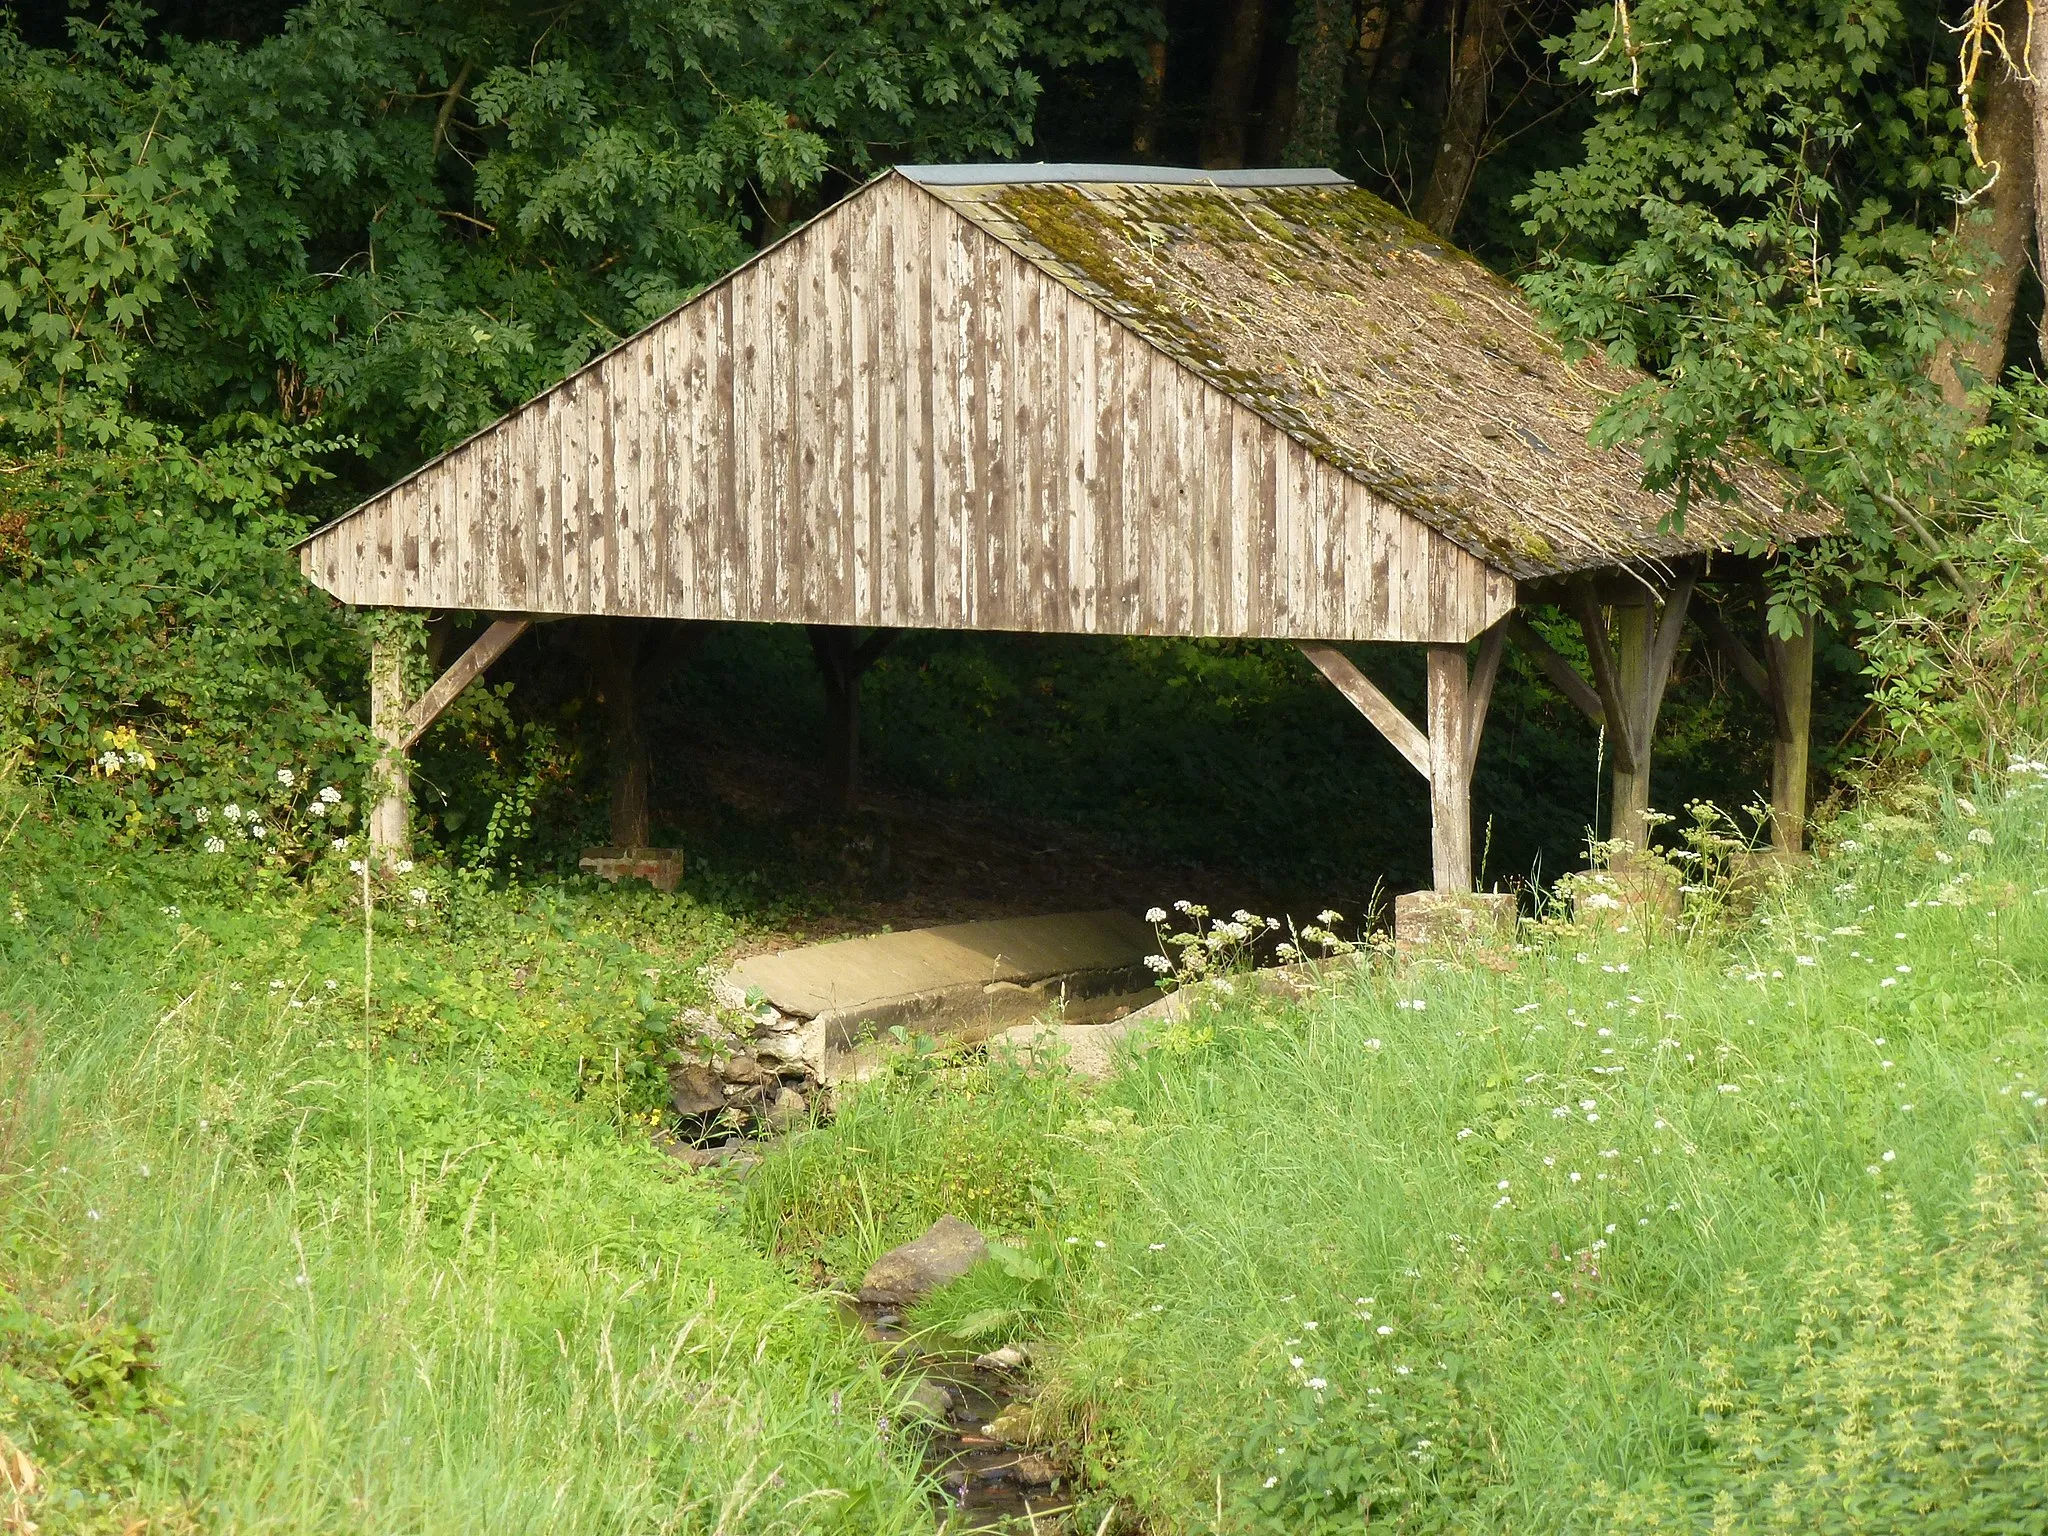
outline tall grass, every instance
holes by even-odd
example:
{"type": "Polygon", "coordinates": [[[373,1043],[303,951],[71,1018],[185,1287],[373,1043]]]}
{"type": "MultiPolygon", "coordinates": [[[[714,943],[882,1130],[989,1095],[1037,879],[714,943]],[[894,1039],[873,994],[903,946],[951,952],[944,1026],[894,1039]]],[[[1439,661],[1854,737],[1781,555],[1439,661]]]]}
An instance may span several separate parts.
{"type": "Polygon", "coordinates": [[[930,1530],[913,1452],[887,1435],[892,1391],[829,1307],[754,1251],[725,1213],[723,1190],[654,1152],[634,1119],[646,1098],[624,1071],[660,989],[691,983],[698,931],[635,948],[632,901],[594,898],[583,913],[513,895],[471,897],[459,924],[389,921],[380,935],[378,1027],[364,1049],[359,921],[320,892],[210,895],[159,863],[145,881],[95,864],[93,848],[14,847],[0,876],[24,916],[7,935],[0,1018],[0,1428],[37,1469],[42,1530],[124,1530],[144,1516],[169,1529],[449,1532],[930,1530]]]}
{"type": "Polygon", "coordinates": [[[1045,1416],[1158,1531],[1354,1530],[1366,1515],[1404,1529],[1755,1528],[2045,1528],[2040,1468],[2048,1454],[2043,1126],[2048,1123],[2048,875],[2040,773],[2026,772],[2009,798],[1896,808],[1846,824],[1812,876],[1721,936],[1688,943],[1560,931],[1505,968],[1425,964],[1344,984],[1301,1006],[1245,1002],[1135,1059],[1086,1104],[1060,1079],[970,1071],[942,1095],[923,1076],[878,1085],[867,1103],[786,1154],[797,1180],[764,1170],[757,1221],[852,1257],[939,1214],[937,1171],[986,1131],[1037,1205],[1028,1227],[1071,1257],[1055,1306],[1034,1313],[1050,1353],[1045,1416]],[[927,1193],[863,1241],[820,1192],[876,1183],[927,1193]]]}

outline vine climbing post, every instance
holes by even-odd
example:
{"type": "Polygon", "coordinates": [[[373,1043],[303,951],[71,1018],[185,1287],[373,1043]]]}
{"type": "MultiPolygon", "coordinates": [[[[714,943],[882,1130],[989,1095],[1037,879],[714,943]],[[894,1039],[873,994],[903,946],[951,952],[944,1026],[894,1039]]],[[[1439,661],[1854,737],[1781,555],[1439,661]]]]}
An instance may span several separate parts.
{"type": "Polygon", "coordinates": [[[411,730],[406,683],[406,635],[402,624],[391,622],[391,614],[375,615],[371,627],[370,676],[370,725],[380,747],[368,794],[367,833],[372,856],[394,861],[409,854],[411,823],[410,783],[405,744],[411,730]]]}

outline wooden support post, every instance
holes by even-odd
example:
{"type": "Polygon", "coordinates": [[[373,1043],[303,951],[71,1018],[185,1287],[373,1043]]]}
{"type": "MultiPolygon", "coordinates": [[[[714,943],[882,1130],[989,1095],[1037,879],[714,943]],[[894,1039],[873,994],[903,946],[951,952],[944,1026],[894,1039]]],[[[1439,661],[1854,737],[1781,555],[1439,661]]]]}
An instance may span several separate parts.
{"type": "Polygon", "coordinates": [[[1428,752],[1431,804],[1433,887],[1438,894],[1468,894],[1472,889],[1471,803],[1467,743],[1471,722],[1468,715],[1468,672],[1464,645],[1432,645],[1427,648],[1428,706],[1428,752]]]}
{"type": "Polygon", "coordinates": [[[1571,590],[1572,607],[1585,637],[1613,762],[1609,839],[1640,849],[1649,847],[1649,787],[1655,726],[1696,579],[1687,573],[1664,594],[1660,613],[1646,590],[1640,602],[1615,604],[1614,638],[1610,648],[1607,620],[1589,581],[1575,582],[1571,590]]]}
{"type": "Polygon", "coordinates": [[[1582,678],[1567,659],[1558,652],[1517,613],[1506,620],[1506,631],[1531,657],[1549,680],[1594,724],[1604,729],[1607,722],[1600,694],[1582,678]]]}
{"type": "Polygon", "coordinates": [[[1810,735],[1816,618],[1808,615],[1801,635],[1787,641],[1765,634],[1765,661],[1760,661],[1712,607],[1701,607],[1699,624],[1741,677],[1770,706],[1774,746],[1771,797],[1772,846],[1782,853],[1794,855],[1802,852],[1810,758],[1810,735]]]}
{"type": "Polygon", "coordinates": [[[597,681],[604,712],[608,777],[609,843],[616,848],[636,849],[650,845],[652,754],[643,714],[639,672],[640,637],[637,624],[606,623],[606,632],[597,649],[597,681]]]}
{"type": "Polygon", "coordinates": [[[1771,794],[1773,847],[1791,856],[1802,852],[1807,807],[1816,617],[1807,615],[1801,635],[1784,641],[1771,636],[1766,643],[1777,706],[1775,712],[1782,725],[1775,735],[1771,794]]]}
{"type": "Polygon", "coordinates": [[[806,629],[825,689],[827,711],[826,800],[829,811],[842,815],[850,805],[859,784],[860,695],[862,679],[899,632],[892,629],[876,629],[857,641],[853,628],[831,625],[812,625],[806,629]]]}
{"type": "Polygon", "coordinates": [[[1617,606],[1615,617],[1615,683],[1621,718],[1627,722],[1628,751],[1621,750],[1621,732],[1609,731],[1615,742],[1608,838],[1642,849],[1649,845],[1650,746],[1647,732],[1637,729],[1648,711],[1654,631],[1652,611],[1646,602],[1617,606]]]}
{"type": "Polygon", "coordinates": [[[410,724],[405,695],[403,643],[388,627],[380,627],[372,634],[370,664],[370,726],[381,747],[372,776],[366,825],[370,849],[387,862],[407,856],[410,849],[411,813],[406,745],[410,724]]]}
{"type": "Polygon", "coordinates": [[[1465,645],[1452,644],[1427,646],[1427,733],[1421,730],[1339,650],[1330,645],[1303,643],[1298,647],[1428,782],[1431,790],[1433,887],[1439,894],[1469,894],[1473,888],[1471,809],[1471,781],[1479,742],[1506,635],[1505,623],[1482,636],[1477,667],[1468,674],[1465,645]]]}
{"type": "Polygon", "coordinates": [[[702,640],[707,627],[700,624],[613,618],[590,621],[578,637],[578,645],[591,669],[604,709],[608,779],[609,835],[613,848],[645,849],[651,836],[652,748],[645,710],[664,674],[681,664],[702,640]]]}

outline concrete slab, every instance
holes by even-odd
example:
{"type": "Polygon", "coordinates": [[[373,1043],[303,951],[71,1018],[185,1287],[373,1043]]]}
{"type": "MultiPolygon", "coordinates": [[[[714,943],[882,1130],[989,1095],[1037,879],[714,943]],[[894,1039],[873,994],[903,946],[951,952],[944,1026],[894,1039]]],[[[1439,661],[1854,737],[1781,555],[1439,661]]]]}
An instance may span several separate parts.
{"type": "Polygon", "coordinates": [[[1057,976],[1129,970],[1158,948],[1152,929],[1135,916],[1116,910],[957,924],[838,941],[744,959],[729,971],[730,982],[743,993],[756,993],[783,1015],[812,1018],[880,1009],[925,994],[962,988],[1031,987],[1057,976]]]}

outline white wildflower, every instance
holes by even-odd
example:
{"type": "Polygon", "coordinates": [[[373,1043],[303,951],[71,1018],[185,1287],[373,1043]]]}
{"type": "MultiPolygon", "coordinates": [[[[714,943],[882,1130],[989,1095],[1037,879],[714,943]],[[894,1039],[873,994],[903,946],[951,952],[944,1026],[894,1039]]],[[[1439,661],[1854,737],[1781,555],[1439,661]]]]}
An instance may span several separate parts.
{"type": "Polygon", "coordinates": [[[216,835],[207,837],[204,845],[205,851],[210,854],[217,854],[225,852],[227,845],[224,839],[216,835]]]}

